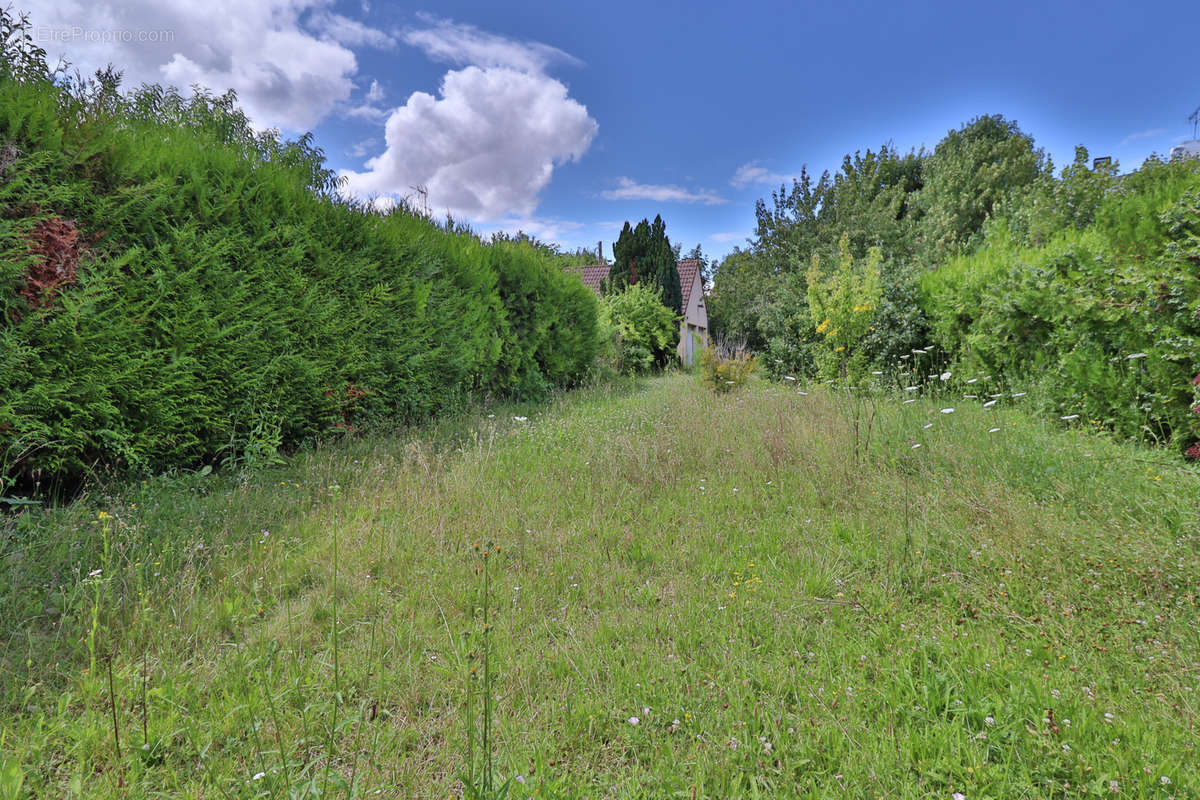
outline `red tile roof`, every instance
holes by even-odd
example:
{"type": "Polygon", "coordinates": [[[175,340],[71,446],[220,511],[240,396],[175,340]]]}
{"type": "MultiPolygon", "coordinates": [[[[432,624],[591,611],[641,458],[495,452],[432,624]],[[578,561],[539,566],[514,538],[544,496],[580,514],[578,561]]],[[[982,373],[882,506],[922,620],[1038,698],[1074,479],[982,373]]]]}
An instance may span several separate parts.
{"type": "MultiPolygon", "coordinates": [[[[690,259],[677,262],[677,268],[680,279],[683,308],[688,308],[693,290],[703,291],[703,280],[699,279],[700,271],[699,261],[690,259]]],[[[609,275],[610,265],[603,264],[599,265],[573,266],[564,267],[564,271],[579,275],[585,284],[599,295],[603,284],[609,275]]]]}
{"type": "Polygon", "coordinates": [[[700,271],[699,260],[684,260],[677,262],[677,270],[679,274],[683,308],[685,312],[689,305],[693,290],[698,287],[702,291],[704,281],[698,279],[700,271]]]}

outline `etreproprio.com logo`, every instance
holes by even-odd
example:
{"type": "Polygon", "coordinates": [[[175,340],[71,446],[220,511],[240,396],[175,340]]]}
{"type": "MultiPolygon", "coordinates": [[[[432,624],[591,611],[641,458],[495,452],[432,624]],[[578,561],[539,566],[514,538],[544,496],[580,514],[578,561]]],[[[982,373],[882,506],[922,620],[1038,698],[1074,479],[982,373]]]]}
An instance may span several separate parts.
{"type": "Polygon", "coordinates": [[[79,26],[63,27],[37,26],[34,31],[34,39],[40,42],[55,43],[146,43],[173,42],[175,38],[174,30],[96,29],[79,26]]]}

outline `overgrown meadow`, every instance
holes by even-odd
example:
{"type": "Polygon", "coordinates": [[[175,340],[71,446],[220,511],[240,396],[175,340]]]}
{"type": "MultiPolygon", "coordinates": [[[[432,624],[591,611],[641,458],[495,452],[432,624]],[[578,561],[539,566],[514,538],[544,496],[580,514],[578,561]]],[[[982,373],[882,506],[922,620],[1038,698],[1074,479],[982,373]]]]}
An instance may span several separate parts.
{"type": "Polygon", "coordinates": [[[880,389],[854,397],[822,385],[758,381],[720,396],[678,373],[632,385],[579,391],[546,406],[496,406],[384,437],[336,443],[240,482],[224,474],[180,473],[94,492],[66,509],[26,512],[7,532],[3,546],[3,792],[5,796],[162,797],[698,797],[1193,797],[1199,792],[1197,722],[1200,474],[1162,452],[1109,441],[1075,421],[1035,414],[1019,391],[1002,391],[952,378],[918,390],[880,389]]]}

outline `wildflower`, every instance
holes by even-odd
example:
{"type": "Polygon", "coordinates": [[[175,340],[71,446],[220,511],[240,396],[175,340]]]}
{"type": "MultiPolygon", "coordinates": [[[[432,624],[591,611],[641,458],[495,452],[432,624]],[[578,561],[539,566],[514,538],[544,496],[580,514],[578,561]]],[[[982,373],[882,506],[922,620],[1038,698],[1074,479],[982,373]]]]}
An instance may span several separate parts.
{"type": "Polygon", "coordinates": [[[632,726],[636,726],[640,723],[640,719],[635,716],[631,716],[628,721],[632,726]]]}
{"type": "Polygon", "coordinates": [[[97,518],[101,520],[111,519],[111,514],[105,511],[99,511],[97,518]]]}
{"type": "Polygon", "coordinates": [[[1119,793],[1120,787],[1118,781],[1114,780],[1110,780],[1108,784],[1109,791],[1112,793],[1119,793]]]}
{"type": "Polygon", "coordinates": [[[97,568],[88,573],[88,577],[99,577],[102,573],[102,569],[97,568]]]}
{"type": "Polygon", "coordinates": [[[946,371],[941,373],[939,377],[942,382],[948,381],[952,377],[952,373],[950,371],[946,371]]]}
{"type": "Polygon", "coordinates": [[[956,792],[952,794],[952,800],[966,800],[965,795],[960,792],[956,792]]]}
{"type": "Polygon", "coordinates": [[[949,414],[954,413],[955,409],[951,407],[949,408],[944,408],[940,410],[940,413],[945,414],[949,414]]]}
{"type": "Polygon", "coordinates": [[[987,716],[984,720],[985,725],[990,727],[995,725],[995,719],[991,716],[987,716]]]}
{"type": "Polygon", "coordinates": [[[1170,778],[1164,775],[1160,777],[1160,783],[1165,786],[1171,784],[1170,778]]]}

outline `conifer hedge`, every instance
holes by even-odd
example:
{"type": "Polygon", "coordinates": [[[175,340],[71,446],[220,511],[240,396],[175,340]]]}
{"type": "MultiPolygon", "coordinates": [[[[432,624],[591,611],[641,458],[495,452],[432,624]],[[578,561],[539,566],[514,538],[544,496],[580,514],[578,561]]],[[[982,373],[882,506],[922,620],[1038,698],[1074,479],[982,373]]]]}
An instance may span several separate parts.
{"type": "Polygon", "coordinates": [[[243,460],[379,419],[401,421],[423,418],[483,393],[533,395],[577,382],[589,371],[597,345],[595,299],[578,278],[564,273],[546,252],[518,243],[485,244],[465,229],[434,223],[403,208],[382,214],[338,198],[335,178],[308,137],[287,144],[252,129],[229,95],[188,97],[152,86],[122,96],[111,73],[83,83],[49,75],[42,54],[7,16],[0,72],[0,482],[74,481],[101,465],[142,472],[243,460]]]}

